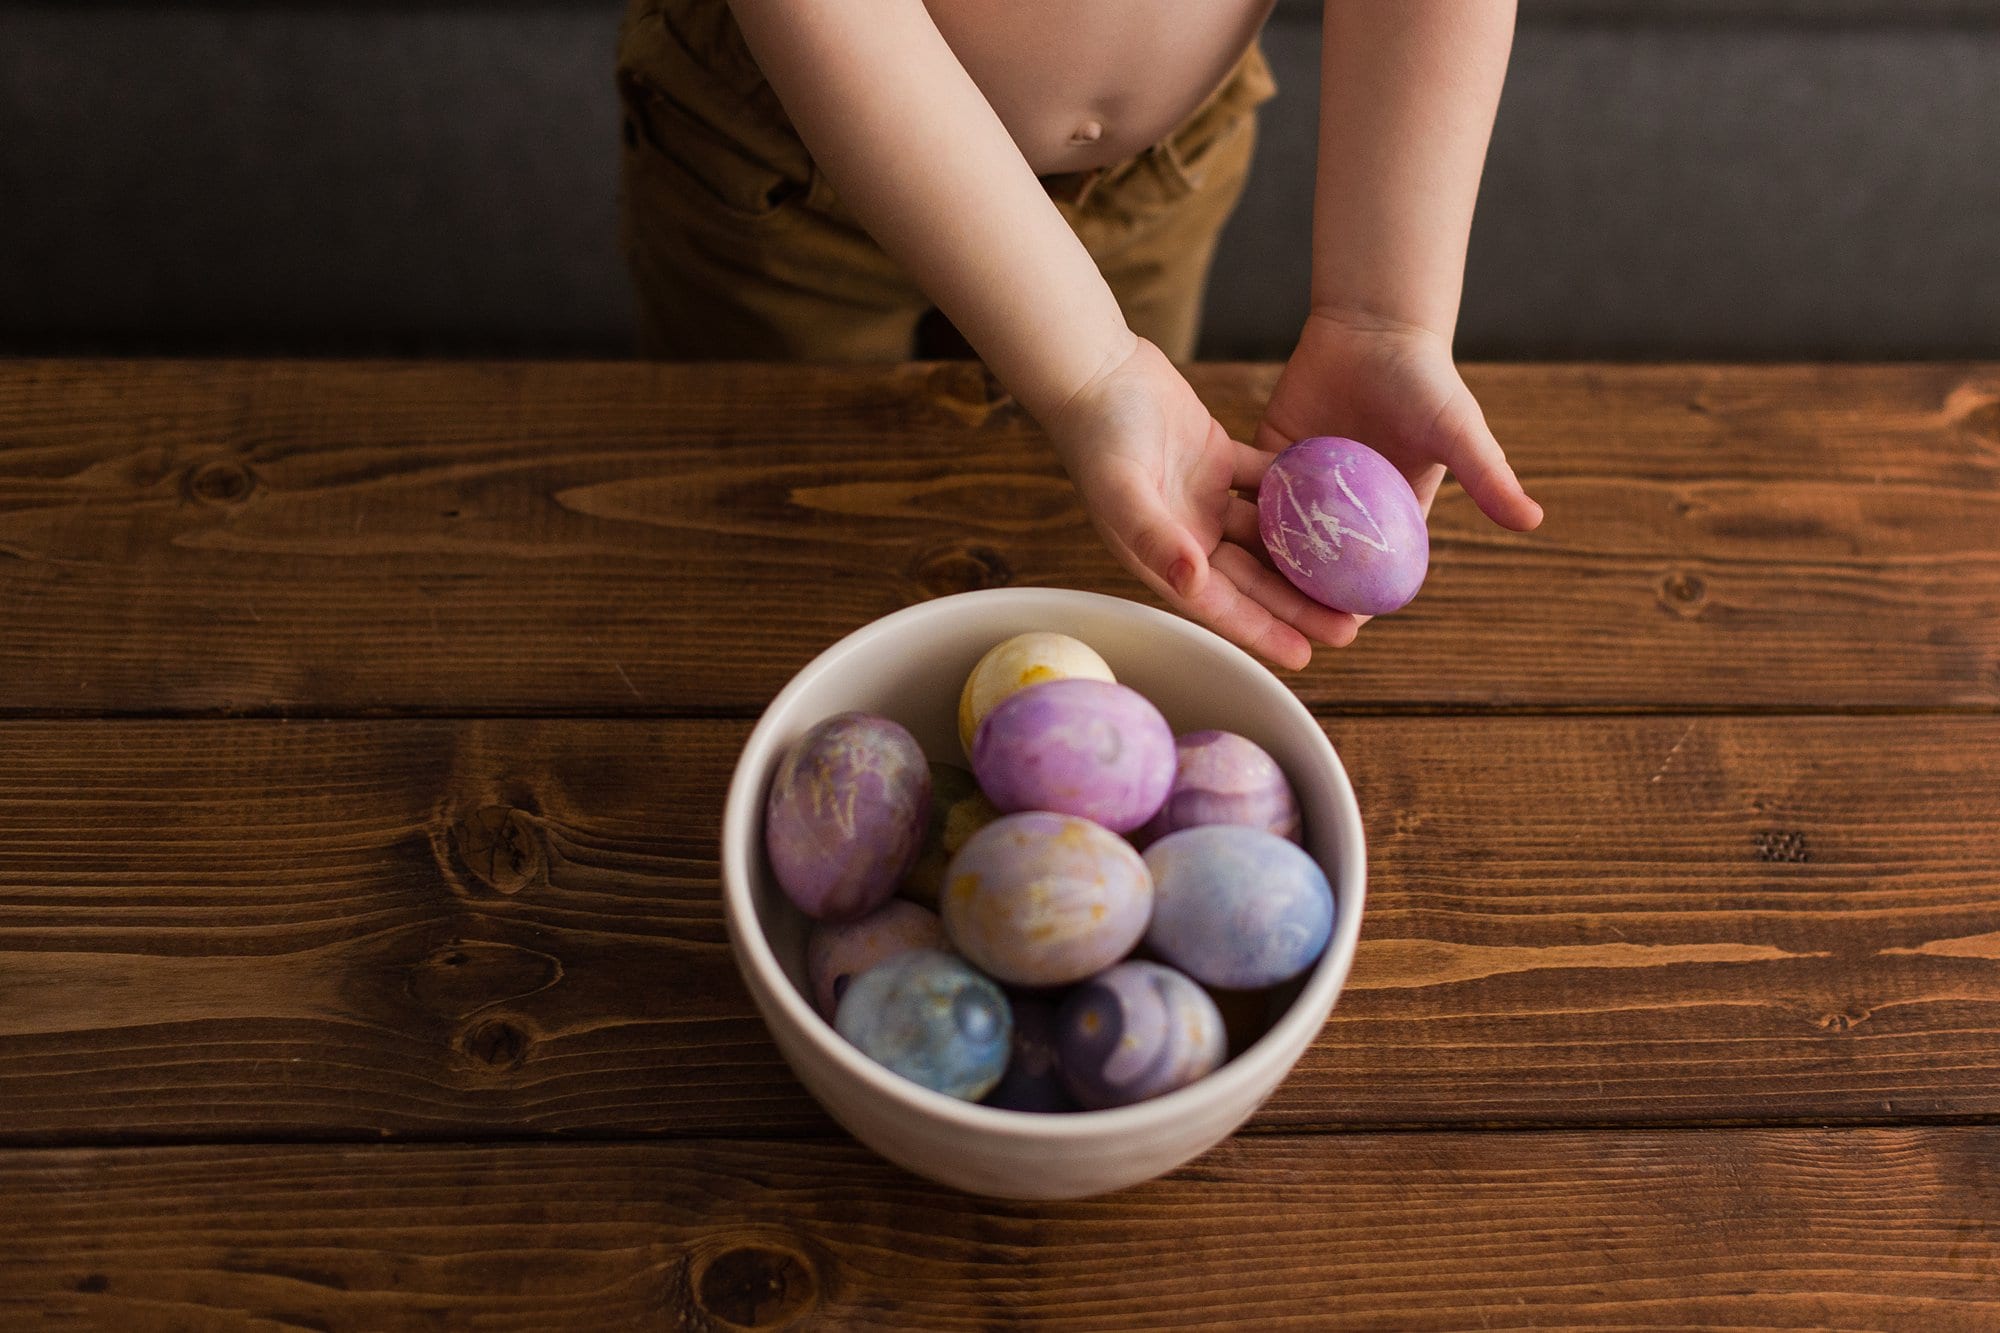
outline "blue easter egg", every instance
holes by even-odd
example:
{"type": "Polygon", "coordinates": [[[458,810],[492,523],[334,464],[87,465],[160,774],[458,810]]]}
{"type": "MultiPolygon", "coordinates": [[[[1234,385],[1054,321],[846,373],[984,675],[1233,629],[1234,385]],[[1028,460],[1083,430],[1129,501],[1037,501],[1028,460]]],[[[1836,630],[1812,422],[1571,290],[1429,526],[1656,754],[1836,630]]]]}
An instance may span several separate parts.
{"type": "Polygon", "coordinates": [[[934,949],[918,949],[896,955],[862,973],[847,985],[836,1008],[835,1025],[840,1034],[878,1063],[927,1088],[968,1101],[977,1100],[999,1082],[1007,1066],[1012,1045],[1013,1024],[1009,1002],[997,985],[960,958],[934,949]]]}
{"type": "Polygon", "coordinates": [[[1155,954],[1207,985],[1231,989],[1258,989],[1287,981],[1313,966],[1329,944],[1335,912],[1334,896],[1324,872],[1303,848],[1268,831],[1237,825],[1213,825],[1180,830],[1151,845],[1143,856],[1154,877],[1155,905],[1145,942],[1155,954]]]}

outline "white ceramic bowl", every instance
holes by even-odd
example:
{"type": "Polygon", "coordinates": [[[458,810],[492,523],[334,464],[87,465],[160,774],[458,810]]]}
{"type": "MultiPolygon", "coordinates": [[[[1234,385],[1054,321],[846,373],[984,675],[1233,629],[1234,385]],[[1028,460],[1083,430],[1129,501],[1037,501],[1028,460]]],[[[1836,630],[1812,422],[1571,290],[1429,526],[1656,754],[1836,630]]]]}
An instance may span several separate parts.
{"type": "Polygon", "coordinates": [[[939,1182],[985,1195],[1035,1199],[1080,1198],[1132,1185],[1174,1169],[1226,1138],[1264,1102],[1320,1030],[1348,974],[1357,944],[1364,900],[1364,832],[1350,783],[1322,728],[1285,685],[1247,653],[1190,621],[1131,601],[1082,591],[1024,588],[970,592],[914,605],[862,627],[815,658],[777,695],[751,734],[732,777],[723,823],[722,860],[727,927],[738,966],[779,1048],[801,1081],[838,1122],[883,1157],[939,1182]],[[1287,1009],[1253,1046],[1201,1081],[1160,1098],[1111,1110],[1054,1114],[1009,1111],[966,1103],[923,1088],[874,1063],[845,1041],[812,1007],[805,984],[804,945],[810,922],[787,901],[771,874],[763,847],[762,818],[769,783],[781,753],[814,724],[838,712],[863,709],[905,724],[933,760],[963,764],[954,715],[961,685],[981,655],[1000,640],[1031,629],[1070,633],[1098,650],[1118,678],[1156,703],[1177,733],[1208,728],[1233,730],[1259,743],[1279,761],[1299,797],[1308,847],[1327,872],[1338,902],[1332,942],[1287,1009]]]}

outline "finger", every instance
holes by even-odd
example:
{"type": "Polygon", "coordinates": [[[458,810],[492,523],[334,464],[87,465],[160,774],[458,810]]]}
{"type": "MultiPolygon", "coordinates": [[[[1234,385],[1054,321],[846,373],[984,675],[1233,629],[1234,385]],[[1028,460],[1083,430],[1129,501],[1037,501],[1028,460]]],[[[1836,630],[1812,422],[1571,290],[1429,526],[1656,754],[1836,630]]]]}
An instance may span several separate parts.
{"type": "Polygon", "coordinates": [[[1258,508],[1253,502],[1232,495],[1225,510],[1222,526],[1223,537],[1227,541],[1233,542],[1255,552],[1263,549],[1258,508]]]}
{"type": "Polygon", "coordinates": [[[1435,498],[1447,470],[1441,465],[1424,465],[1415,476],[1408,478],[1419,503],[1420,510],[1428,520],[1435,498]]]}
{"type": "Polygon", "coordinates": [[[1208,577],[1208,560],[1201,543],[1160,502],[1156,495],[1137,487],[1125,494],[1123,507],[1127,516],[1113,537],[1124,546],[1134,570],[1150,573],[1165,589],[1186,599],[1197,594],[1208,577]]]}
{"type": "Polygon", "coordinates": [[[1530,531],[1542,521],[1543,509],[1526,493],[1475,403],[1466,406],[1446,419],[1438,453],[1476,505],[1493,521],[1516,531],[1530,531]]]}
{"type": "Polygon", "coordinates": [[[1275,618],[1266,608],[1244,595],[1229,578],[1217,578],[1207,555],[1193,537],[1147,490],[1135,489],[1123,496],[1128,520],[1111,537],[1134,572],[1152,576],[1149,580],[1176,607],[1235,643],[1291,671],[1301,669],[1310,662],[1311,645],[1299,631],[1275,618]]]}
{"type": "Polygon", "coordinates": [[[1229,640],[1273,663],[1290,670],[1302,670],[1311,660],[1311,645],[1301,632],[1279,620],[1265,607],[1244,593],[1230,577],[1224,576],[1211,563],[1210,574],[1196,596],[1185,599],[1184,610],[1229,640]]]}
{"type": "Polygon", "coordinates": [[[1332,647],[1343,647],[1352,642],[1359,623],[1354,615],[1327,607],[1304,595],[1280,575],[1260,563],[1242,547],[1224,543],[1209,560],[1214,573],[1233,582],[1240,591],[1312,641],[1332,647]]]}
{"type": "Polygon", "coordinates": [[[1277,567],[1263,539],[1258,507],[1252,502],[1233,497],[1225,513],[1223,523],[1223,540],[1232,542],[1247,551],[1261,564],[1275,572],[1277,567]]]}
{"type": "Polygon", "coordinates": [[[1251,441],[1251,446],[1260,452],[1275,456],[1296,441],[1277,428],[1267,415],[1260,423],[1251,441]]]}
{"type": "Polygon", "coordinates": [[[1271,452],[1232,440],[1230,446],[1232,453],[1232,471],[1231,488],[1255,494],[1275,457],[1271,452]]]}

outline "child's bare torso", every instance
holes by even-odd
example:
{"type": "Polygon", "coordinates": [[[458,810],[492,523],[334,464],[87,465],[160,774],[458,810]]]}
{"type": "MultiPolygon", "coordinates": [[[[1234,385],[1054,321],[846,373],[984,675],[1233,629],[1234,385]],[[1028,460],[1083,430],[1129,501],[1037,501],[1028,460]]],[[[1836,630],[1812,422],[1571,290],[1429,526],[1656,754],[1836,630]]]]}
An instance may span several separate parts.
{"type": "Polygon", "coordinates": [[[1039,175],[1082,170],[1123,160],[1164,138],[1222,83],[1268,16],[1274,0],[1203,0],[1178,4],[1157,0],[925,0],[938,28],[1039,175]]]}

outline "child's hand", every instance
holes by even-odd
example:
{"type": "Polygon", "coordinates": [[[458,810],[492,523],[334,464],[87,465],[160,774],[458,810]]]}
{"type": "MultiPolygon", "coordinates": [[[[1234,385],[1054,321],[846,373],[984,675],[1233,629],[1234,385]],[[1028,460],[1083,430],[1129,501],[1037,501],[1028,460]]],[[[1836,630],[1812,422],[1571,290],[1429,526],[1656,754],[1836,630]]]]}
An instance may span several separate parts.
{"type": "Polygon", "coordinates": [[[1395,463],[1412,485],[1427,516],[1445,470],[1449,469],[1485,515],[1500,525],[1520,532],[1534,529],[1543,518],[1541,507],[1527,496],[1485,422],[1481,409],[1457,372],[1446,340],[1426,329],[1363,317],[1345,318],[1315,314],[1308,319],[1297,346],[1272,393],[1254,442],[1259,449],[1277,453],[1300,439],[1324,435],[1346,436],[1369,446],[1395,463]]]}
{"type": "Polygon", "coordinates": [[[1542,508],[1526,494],[1486,424],[1481,409],[1456,370],[1446,339],[1426,329],[1381,320],[1315,314],[1310,317],[1269,401],[1254,441],[1259,449],[1275,453],[1302,438],[1324,435],[1347,436],[1368,445],[1396,464],[1410,482],[1427,517],[1447,467],[1484,514],[1502,527],[1525,532],[1542,522],[1542,508]]]}
{"type": "Polygon", "coordinates": [[[1262,562],[1255,504],[1231,493],[1233,487],[1254,494],[1272,455],[1231,439],[1166,357],[1151,343],[1139,338],[1132,352],[1077,391],[1044,424],[1101,537],[1126,567],[1177,609],[1270,661],[1295,670],[1310,662],[1311,640],[1337,647],[1352,640],[1357,618],[1313,603],[1262,562]]]}

